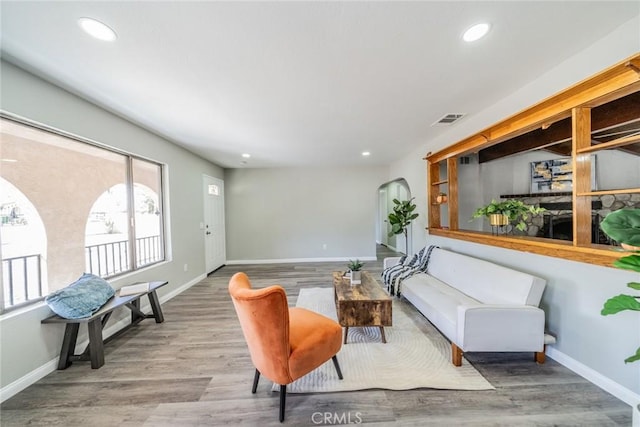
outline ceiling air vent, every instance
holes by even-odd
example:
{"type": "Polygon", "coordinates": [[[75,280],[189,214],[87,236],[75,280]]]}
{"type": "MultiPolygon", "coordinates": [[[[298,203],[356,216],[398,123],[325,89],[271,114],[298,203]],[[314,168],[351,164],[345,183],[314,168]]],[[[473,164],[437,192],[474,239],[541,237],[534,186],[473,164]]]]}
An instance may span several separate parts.
{"type": "Polygon", "coordinates": [[[431,125],[433,126],[446,125],[450,125],[462,118],[465,114],[459,114],[451,113],[445,115],[437,121],[436,122],[431,125]]]}

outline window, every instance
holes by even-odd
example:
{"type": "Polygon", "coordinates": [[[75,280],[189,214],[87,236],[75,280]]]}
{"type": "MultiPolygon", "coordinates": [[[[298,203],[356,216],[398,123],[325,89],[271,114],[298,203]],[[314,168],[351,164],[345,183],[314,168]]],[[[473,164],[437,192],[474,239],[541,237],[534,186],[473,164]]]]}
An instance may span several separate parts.
{"type": "Polygon", "coordinates": [[[138,159],[132,159],[133,193],[133,204],[135,212],[135,266],[139,268],[159,261],[164,259],[164,254],[162,240],[162,214],[161,203],[162,173],[160,165],[138,159]]]}
{"type": "Polygon", "coordinates": [[[162,177],[162,165],[132,155],[101,147],[80,139],[6,118],[0,118],[2,191],[0,197],[3,224],[0,228],[3,266],[3,290],[2,309],[12,308],[66,286],[86,271],[108,278],[162,261],[165,257],[163,232],[162,177]],[[15,237],[19,229],[21,233],[30,233],[28,238],[15,237]],[[25,259],[26,267],[18,266],[16,259],[25,259]],[[7,272],[11,262],[13,281],[7,272]],[[37,264],[40,269],[40,275],[33,273],[37,264]],[[25,258],[37,255],[39,260],[25,258]],[[10,193],[4,188],[14,188],[10,193]]]}
{"type": "MultiPolygon", "coordinates": [[[[21,191],[4,179],[0,178],[0,238],[2,245],[2,270],[4,289],[1,299],[8,306],[17,306],[32,300],[42,297],[44,288],[47,282],[45,272],[42,268],[46,259],[46,235],[43,222],[36,208],[21,191]]],[[[10,159],[5,158],[3,163],[12,163],[10,159]]]]}

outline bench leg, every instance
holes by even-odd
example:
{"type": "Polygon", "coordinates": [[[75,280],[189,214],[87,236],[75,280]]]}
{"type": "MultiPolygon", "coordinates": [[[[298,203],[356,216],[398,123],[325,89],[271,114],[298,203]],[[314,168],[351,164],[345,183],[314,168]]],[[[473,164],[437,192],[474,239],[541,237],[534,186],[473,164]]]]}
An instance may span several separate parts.
{"type": "Polygon", "coordinates": [[[135,325],[143,320],[147,318],[152,317],[145,314],[140,308],[140,302],[138,298],[130,303],[126,303],[125,306],[131,310],[131,325],[135,325]]]}
{"type": "Polygon", "coordinates": [[[535,352],[535,361],[539,364],[544,364],[546,359],[546,345],[544,345],[543,348],[544,349],[540,352],[535,352]]]}
{"type": "Polygon", "coordinates": [[[385,334],[383,325],[379,327],[381,333],[381,337],[382,343],[387,343],[385,334]]]}
{"type": "Polygon", "coordinates": [[[156,323],[163,323],[164,319],[160,303],[155,290],[152,290],[148,295],[149,300],[156,323]]]}
{"type": "Polygon", "coordinates": [[[462,365],[462,358],[463,352],[456,344],[452,343],[451,342],[452,352],[452,362],[454,366],[459,367],[462,365]]]}
{"type": "Polygon", "coordinates": [[[138,298],[125,305],[131,310],[131,324],[135,324],[138,323],[146,318],[146,316],[140,309],[140,298],[138,298]]]}
{"type": "Polygon", "coordinates": [[[68,323],[66,325],[60,355],[59,361],[57,369],[62,371],[72,365],[71,358],[74,355],[77,338],[79,327],[79,323],[68,323]]]}
{"type": "Polygon", "coordinates": [[[343,344],[347,344],[347,339],[349,327],[347,326],[346,325],[344,332],[344,339],[343,344]]]}
{"type": "Polygon", "coordinates": [[[102,322],[98,319],[88,322],[89,344],[89,349],[92,369],[97,369],[104,365],[104,347],[102,335],[102,322]]]}

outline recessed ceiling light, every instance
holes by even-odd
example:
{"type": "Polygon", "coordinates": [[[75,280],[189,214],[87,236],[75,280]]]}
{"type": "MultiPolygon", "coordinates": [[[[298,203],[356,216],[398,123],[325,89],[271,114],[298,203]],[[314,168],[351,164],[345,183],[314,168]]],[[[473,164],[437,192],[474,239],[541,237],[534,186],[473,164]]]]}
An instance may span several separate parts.
{"type": "Polygon", "coordinates": [[[242,157],[245,158],[250,158],[251,156],[250,154],[246,153],[242,154],[242,157]]]}
{"type": "Polygon", "coordinates": [[[361,153],[363,157],[364,156],[370,156],[371,153],[369,151],[365,151],[361,153]]]}
{"type": "Polygon", "coordinates": [[[477,40],[485,36],[489,31],[490,25],[486,23],[479,23],[469,28],[463,35],[463,40],[467,42],[472,42],[477,40]]]}
{"type": "Polygon", "coordinates": [[[18,161],[15,159],[5,158],[1,158],[3,159],[0,159],[2,162],[12,163],[16,163],[18,161]]]}
{"type": "Polygon", "coordinates": [[[81,28],[87,33],[93,37],[105,41],[115,41],[117,37],[115,31],[103,23],[91,18],[82,17],[78,19],[78,23],[81,28]]]}

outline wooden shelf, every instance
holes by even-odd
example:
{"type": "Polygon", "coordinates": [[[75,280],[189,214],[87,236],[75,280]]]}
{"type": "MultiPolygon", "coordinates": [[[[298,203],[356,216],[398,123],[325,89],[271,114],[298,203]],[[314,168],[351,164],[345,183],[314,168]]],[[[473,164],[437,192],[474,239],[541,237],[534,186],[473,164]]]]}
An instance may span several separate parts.
{"type": "Polygon", "coordinates": [[[534,193],[512,194],[501,195],[499,196],[501,199],[524,198],[538,198],[549,197],[568,196],[572,196],[573,193],[570,191],[568,192],[546,192],[534,193]]]}
{"type": "MultiPolygon", "coordinates": [[[[427,190],[429,234],[559,258],[611,267],[612,262],[624,255],[608,246],[592,244],[592,196],[627,194],[640,194],[640,188],[591,190],[591,163],[585,154],[608,149],[627,147],[636,149],[631,144],[640,144],[640,135],[627,136],[594,145],[592,139],[593,118],[591,110],[632,95],[636,100],[640,93],[640,52],[635,55],[542,101],[444,149],[426,156],[428,181],[427,190]],[[522,236],[494,236],[488,233],[459,230],[458,187],[459,178],[457,171],[458,158],[508,141],[566,119],[572,136],[565,141],[571,141],[570,151],[564,146],[563,154],[570,152],[573,160],[573,192],[501,195],[500,198],[570,196],[573,221],[573,242],[522,236]],[[439,209],[435,198],[441,184],[447,184],[448,194],[448,209],[439,209]],[[450,229],[445,228],[441,216],[446,215],[450,229]],[[446,160],[446,174],[441,169],[446,160]]],[[[596,115],[596,124],[602,119],[596,115]]]]}
{"type": "Polygon", "coordinates": [[[591,152],[613,148],[616,148],[640,142],[640,134],[621,138],[604,143],[602,143],[583,148],[576,150],[578,154],[591,152]]]}
{"type": "Polygon", "coordinates": [[[640,193],[640,188],[634,188],[633,189],[629,189],[607,190],[597,191],[583,192],[577,193],[577,196],[598,196],[602,195],[625,194],[633,194],[640,193]]]}
{"type": "Polygon", "coordinates": [[[427,231],[432,235],[463,240],[486,245],[495,246],[557,258],[567,259],[614,268],[612,264],[615,260],[629,254],[617,247],[593,244],[581,246],[574,246],[572,242],[535,237],[508,235],[494,235],[490,233],[465,230],[452,230],[431,227],[427,231]]]}

